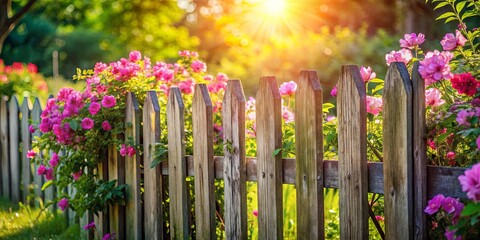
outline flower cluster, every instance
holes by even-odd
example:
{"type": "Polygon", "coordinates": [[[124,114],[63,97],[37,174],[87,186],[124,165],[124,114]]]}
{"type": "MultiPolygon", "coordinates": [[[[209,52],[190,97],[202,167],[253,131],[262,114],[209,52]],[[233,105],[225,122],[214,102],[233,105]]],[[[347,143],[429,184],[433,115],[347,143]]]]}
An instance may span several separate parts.
{"type": "Polygon", "coordinates": [[[19,62],[15,62],[10,65],[4,65],[3,59],[0,59],[0,95],[11,96],[15,94],[22,96],[39,96],[46,97],[48,93],[48,87],[46,82],[42,75],[38,73],[38,69],[36,65],[31,63],[25,64],[19,62]]]}

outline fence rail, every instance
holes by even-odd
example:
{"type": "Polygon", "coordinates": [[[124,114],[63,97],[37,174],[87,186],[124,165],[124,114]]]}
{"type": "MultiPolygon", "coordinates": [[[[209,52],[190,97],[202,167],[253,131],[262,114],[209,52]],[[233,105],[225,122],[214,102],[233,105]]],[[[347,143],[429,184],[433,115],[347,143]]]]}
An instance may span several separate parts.
{"type": "MultiPolygon", "coordinates": [[[[109,160],[96,169],[103,176],[128,184],[125,204],[113,206],[96,217],[87,214],[82,223],[95,219],[99,233],[116,232],[119,239],[167,239],[167,222],[170,229],[170,238],[187,240],[191,235],[190,198],[185,177],[193,176],[195,180],[195,192],[196,238],[201,239],[215,239],[215,224],[214,179],[224,179],[224,207],[225,231],[227,239],[247,239],[248,233],[247,224],[246,181],[258,182],[259,238],[264,239],[281,239],[283,235],[282,184],[295,184],[297,193],[297,238],[302,239],[324,239],[323,188],[340,188],[340,226],[342,239],[368,239],[368,209],[367,192],[385,195],[386,239],[424,239],[426,235],[426,218],[422,211],[428,198],[442,194],[466,200],[457,179],[466,169],[426,165],[424,137],[425,125],[424,86],[415,66],[411,80],[404,65],[396,63],[391,65],[385,81],[384,100],[384,162],[366,162],[366,127],[365,88],[357,66],[345,66],[340,77],[338,103],[339,160],[323,160],[322,101],[322,89],[315,71],[301,71],[295,105],[296,159],[282,159],[280,154],[271,154],[282,146],[280,98],[275,77],[261,77],[257,98],[257,158],[245,157],[245,98],[240,80],[229,80],[223,102],[224,156],[213,156],[212,105],[206,85],[196,85],[193,102],[193,156],[185,156],[184,141],[184,105],[179,88],[172,88],[167,105],[160,107],[156,92],[148,91],[144,103],[139,103],[133,92],[126,95],[125,135],[120,137],[133,137],[136,143],[143,143],[143,156],[121,157],[114,148],[109,150],[109,160]],[[155,143],[160,141],[161,134],[168,134],[169,159],[153,168],[148,168],[154,157],[155,143]],[[168,132],[160,132],[160,108],[165,108],[167,113],[168,132]],[[166,201],[164,192],[168,192],[170,219],[163,219],[166,201]],[[143,179],[144,194],[140,193],[143,179]]],[[[0,194],[14,201],[25,201],[33,184],[35,197],[48,201],[55,198],[56,191],[43,193],[39,190],[45,180],[36,174],[36,167],[26,159],[26,152],[35,136],[28,131],[28,121],[40,121],[41,108],[39,100],[35,99],[32,110],[27,99],[19,106],[16,96],[9,100],[3,97],[0,102],[0,135],[1,147],[0,194]]]]}

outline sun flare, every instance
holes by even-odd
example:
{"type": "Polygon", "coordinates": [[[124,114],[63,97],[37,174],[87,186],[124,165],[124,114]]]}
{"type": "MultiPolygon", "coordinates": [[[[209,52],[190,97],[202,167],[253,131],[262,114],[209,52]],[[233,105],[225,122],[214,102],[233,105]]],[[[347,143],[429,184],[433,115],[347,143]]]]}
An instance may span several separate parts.
{"type": "Polygon", "coordinates": [[[260,7],[265,15],[272,17],[278,17],[284,15],[286,11],[286,0],[265,0],[261,3],[260,7]]]}

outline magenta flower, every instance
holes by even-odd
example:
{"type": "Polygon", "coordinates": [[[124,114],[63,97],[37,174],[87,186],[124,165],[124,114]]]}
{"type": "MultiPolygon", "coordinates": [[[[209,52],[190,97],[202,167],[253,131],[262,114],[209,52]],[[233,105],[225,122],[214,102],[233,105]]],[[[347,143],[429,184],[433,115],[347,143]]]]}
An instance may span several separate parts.
{"type": "MultiPolygon", "coordinates": [[[[476,202],[480,202],[480,163],[475,163],[477,164],[473,165],[471,169],[467,169],[464,173],[464,175],[459,176],[458,179],[462,187],[462,191],[467,192],[467,197],[472,200],[476,202]]],[[[477,141],[478,143],[478,138],[477,141]]]]}
{"type": "Polygon", "coordinates": [[[467,126],[467,127],[471,125],[469,121],[468,122],[468,118],[472,117],[475,113],[476,112],[471,112],[467,110],[460,110],[457,115],[457,116],[456,120],[459,125],[467,126]]]}
{"type": "Polygon", "coordinates": [[[28,159],[29,157],[30,159],[35,157],[36,156],[36,152],[33,150],[29,150],[26,155],[28,159]]]}
{"type": "Polygon", "coordinates": [[[368,67],[366,68],[362,66],[360,69],[360,73],[362,78],[364,82],[366,82],[376,77],[376,73],[372,71],[371,67],[368,67]]]}
{"type": "Polygon", "coordinates": [[[439,194],[435,196],[435,197],[428,201],[428,205],[425,209],[424,212],[430,215],[432,215],[439,211],[442,205],[443,200],[445,199],[444,195],[440,194],[439,194]]]}
{"type": "Polygon", "coordinates": [[[252,211],[252,214],[256,217],[258,217],[258,210],[256,209],[252,211]]]}
{"type": "Polygon", "coordinates": [[[95,224],[95,222],[93,221],[89,223],[82,227],[86,230],[91,229],[92,229],[96,227],[95,224]]]}
{"type": "Polygon", "coordinates": [[[49,161],[49,164],[52,168],[58,165],[59,158],[57,154],[55,152],[54,154],[53,152],[52,157],[49,161]]]}
{"type": "Polygon", "coordinates": [[[447,240],[462,240],[462,237],[460,236],[455,236],[456,230],[451,230],[453,231],[448,230],[448,227],[445,232],[445,236],[447,240]]]}
{"type": "Polygon", "coordinates": [[[480,149],[480,135],[476,140],[477,149],[480,149]]]}
{"type": "Polygon", "coordinates": [[[97,102],[93,102],[90,104],[89,111],[91,115],[96,115],[99,111],[101,109],[101,105],[97,102]]]}
{"type": "Polygon", "coordinates": [[[377,116],[382,109],[382,107],[383,103],[381,98],[371,97],[372,96],[367,96],[366,98],[367,112],[377,116]]]}
{"type": "Polygon", "coordinates": [[[455,152],[450,151],[446,154],[446,158],[450,160],[454,160],[456,155],[455,152]]]}
{"type": "Polygon", "coordinates": [[[192,79],[187,79],[187,80],[180,82],[178,86],[182,93],[189,94],[193,93],[194,89],[194,83],[192,79]]]}
{"type": "Polygon", "coordinates": [[[388,54],[386,54],[385,59],[388,66],[393,62],[402,62],[406,65],[408,64],[413,57],[413,56],[410,50],[404,48],[398,51],[392,51],[388,54]]]}
{"type": "Polygon", "coordinates": [[[102,240],[111,240],[113,236],[110,234],[109,233],[105,234],[102,238],[102,240]]]}
{"type": "Polygon", "coordinates": [[[282,96],[288,95],[291,96],[294,94],[297,88],[297,84],[293,81],[289,81],[289,82],[282,83],[280,87],[279,86],[279,91],[282,96]]]}
{"type": "Polygon", "coordinates": [[[442,105],[446,102],[440,97],[442,97],[441,93],[438,89],[434,88],[430,88],[425,91],[425,102],[426,106],[427,106],[437,107],[442,105]]]}
{"type": "Polygon", "coordinates": [[[198,73],[202,72],[206,72],[207,68],[206,64],[203,62],[198,60],[194,60],[191,65],[191,67],[193,71],[193,72],[198,73]]]}
{"type": "Polygon", "coordinates": [[[413,49],[417,47],[425,41],[425,37],[424,34],[420,33],[419,32],[418,37],[416,33],[412,33],[410,34],[406,34],[404,35],[404,39],[400,39],[399,41],[400,43],[400,47],[404,48],[413,49]]]}
{"type": "Polygon", "coordinates": [[[48,180],[53,180],[54,176],[53,172],[53,168],[46,168],[45,173],[45,178],[48,180]]]}
{"type": "Polygon", "coordinates": [[[81,126],[84,130],[88,130],[92,129],[94,125],[94,121],[90,118],[87,117],[85,118],[81,121],[81,126]]]}
{"type": "Polygon", "coordinates": [[[46,171],[46,167],[44,165],[40,165],[37,170],[37,174],[40,175],[44,175],[46,171]]]}
{"type": "Polygon", "coordinates": [[[458,205],[458,199],[455,199],[451,197],[446,197],[442,202],[442,207],[444,211],[450,214],[456,211],[455,207],[458,205]]]}
{"type": "Polygon", "coordinates": [[[127,148],[125,144],[122,144],[122,145],[119,151],[120,155],[124,157],[125,156],[127,155],[127,148]]]}
{"type": "Polygon", "coordinates": [[[34,133],[36,130],[34,126],[33,125],[29,125],[29,131],[30,133],[34,133]]]}
{"type": "Polygon", "coordinates": [[[448,51],[453,50],[459,46],[464,46],[464,45],[467,40],[461,33],[460,31],[456,30],[455,36],[453,33],[447,33],[441,41],[442,42],[440,42],[443,48],[443,50],[448,51]]]}
{"type": "Polygon", "coordinates": [[[384,217],[379,215],[376,215],[375,218],[377,221],[384,221],[384,217]]]}
{"type": "Polygon", "coordinates": [[[106,95],[102,100],[102,106],[106,108],[111,108],[115,106],[116,104],[116,100],[114,96],[110,95],[106,95]]]}
{"type": "Polygon", "coordinates": [[[425,79],[425,85],[429,85],[442,79],[449,79],[452,77],[452,73],[450,71],[449,61],[453,58],[453,54],[450,52],[445,52],[447,51],[441,52],[436,50],[433,52],[428,52],[425,56],[424,60],[420,61],[419,72],[421,76],[425,79]]]}
{"type": "Polygon", "coordinates": [[[57,204],[59,208],[63,211],[69,206],[68,200],[67,198],[63,198],[57,203],[59,204],[57,204]]]}
{"type": "Polygon", "coordinates": [[[129,53],[129,58],[131,62],[135,62],[139,60],[141,60],[142,55],[141,54],[139,51],[133,51],[129,53]]]}
{"type": "Polygon", "coordinates": [[[101,125],[102,129],[106,131],[110,131],[112,128],[108,121],[106,120],[104,121],[103,121],[101,125]]]}
{"type": "Polygon", "coordinates": [[[72,173],[72,176],[75,181],[79,181],[77,180],[82,176],[82,172],[81,168],[78,172],[74,173],[72,173]]]}
{"type": "Polygon", "coordinates": [[[289,109],[285,107],[283,108],[282,109],[282,116],[285,121],[285,123],[289,123],[294,121],[294,113],[289,110],[289,109]]]}
{"type": "Polygon", "coordinates": [[[335,87],[331,90],[330,95],[334,97],[338,96],[337,95],[337,86],[333,86],[335,87]]]}
{"type": "Polygon", "coordinates": [[[136,153],[136,151],[134,147],[130,146],[126,149],[126,154],[130,157],[134,156],[136,153]]]}

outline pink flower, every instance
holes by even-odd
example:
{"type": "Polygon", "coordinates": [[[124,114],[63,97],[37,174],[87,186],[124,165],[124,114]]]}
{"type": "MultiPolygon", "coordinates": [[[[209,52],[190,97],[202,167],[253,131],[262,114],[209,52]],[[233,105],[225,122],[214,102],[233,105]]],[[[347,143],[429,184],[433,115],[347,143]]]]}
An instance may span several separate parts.
{"type": "Polygon", "coordinates": [[[406,34],[404,35],[404,39],[400,39],[399,41],[400,43],[400,47],[404,48],[413,49],[417,47],[425,41],[425,37],[424,34],[420,33],[419,32],[418,37],[416,33],[412,33],[410,34],[406,34]]]}
{"type": "Polygon", "coordinates": [[[331,90],[331,93],[330,91],[331,96],[336,97],[337,95],[337,86],[333,86],[335,87],[331,90]]]}
{"type": "Polygon", "coordinates": [[[93,221],[89,223],[82,227],[86,230],[95,228],[95,222],[93,221]]]}
{"type": "Polygon", "coordinates": [[[126,154],[130,157],[134,156],[136,153],[136,151],[134,147],[130,146],[126,149],[126,154]]]}
{"type": "MultiPolygon", "coordinates": [[[[480,201],[480,163],[475,163],[477,164],[473,165],[471,169],[467,169],[464,173],[464,175],[459,176],[458,179],[462,187],[462,191],[467,192],[467,197],[472,200],[477,202],[480,201]]],[[[478,144],[478,140],[477,138],[477,142],[478,144]]]]}
{"type": "Polygon", "coordinates": [[[215,81],[224,82],[228,81],[228,76],[226,74],[222,73],[218,73],[215,79],[217,80],[215,81]]]}
{"type": "Polygon", "coordinates": [[[448,51],[453,50],[459,46],[464,46],[464,45],[467,40],[461,33],[460,31],[456,30],[455,36],[453,33],[447,33],[441,41],[442,42],[440,42],[443,48],[443,50],[448,51]]]}
{"type": "Polygon", "coordinates": [[[252,214],[256,217],[258,217],[258,210],[256,209],[252,211],[252,214]]]}
{"type": "Polygon", "coordinates": [[[82,176],[82,172],[81,168],[78,172],[74,173],[72,173],[72,176],[75,181],[79,181],[77,180],[82,176]]]}
{"type": "Polygon", "coordinates": [[[46,168],[45,173],[45,178],[48,180],[53,180],[54,177],[53,172],[53,168],[46,168]]]}
{"type": "Polygon", "coordinates": [[[447,240],[462,240],[462,237],[460,236],[455,236],[456,230],[451,230],[453,231],[448,230],[448,227],[445,232],[445,236],[447,240]]]}
{"type": "Polygon", "coordinates": [[[480,135],[476,140],[477,149],[480,149],[480,135]]]}
{"type": "Polygon", "coordinates": [[[453,58],[453,54],[450,52],[440,52],[436,50],[433,52],[428,52],[425,56],[424,60],[420,61],[419,72],[421,76],[425,79],[425,85],[429,85],[442,79],[449,79],[452,77],[452,73],[450,71],[449,61],[453,58]]]}
{"type": "Polygon", "coordinates": [[[297,84],[293,81],[289,81],[289,82],[282,83],[280,87],[279,86],[279,91],[282,96],[288,95],[291,96],[294,94],[297,88],[297,84]]]}
{"type": "Polygon", "coordinates": [[[30,133],[34,133],[36,130],[34,126],[33,125],[29,125],[29,131],[30,133]]]}
{"type": "Polygon", "coordinates": [[[285,121],[285,123],[289,123],[294,121],[294,113],[291,112],[288,108],[284,107],[282,110],[282,116],[285,121]]]}
{"type": "Polygon", "coordinates": [[[470,126],[470,122],[467,119],[471,117],[475,114],[474,112],[470,112],[467,110],[460,110],[457,115],[456,121],[457,121],[459,125],[468,126],[466,127],[470,126]]]}
{"type": "Polygon", "coordinates": [[[187,79],[187,80],[180,82],[178,88],[183,92],[181,93],[189,94],[193,93],[194,89],[194,83],[192,79],[187,79]]]}
{"type": "Polygon", "coordinates": [[[440,97],[442,97],[441,93],[438,89],[434,88],[430,88],[432,89],[427,89],[425,92],[425,104],[428,106],[437,107],[442,105],[446,102],[440,97]]]}
{"type": "Polygon", "coordinates": [[[125,144],[122,144],[121,148],[120,148],[119,152],[121,156],[126,156],[127,154],[127,148],[125,144]]]}
{"type": "Polygon", "coordinates": [[[360,69],[360,73],[362,78],[364,82],[366,82],[376,77],[376,73],[372,71],[371,67],[368,67],[366,68],[362,66],[360,69]]]}
{"type": "Polygon", "coordinates": [[[440,194],[439,194],[435,196],[435,197],[428,201],[428,205],[425,209],[424,212],[428,214],[428,215],[432,215],[439,211],[439,210],[442,205],[443,200],[445,199],[444,195],[440,194]]]}
{"type": "Polygon", "coordinates": [[[28,159],[29,157],[30,159],[35,157],[36,156],[36,152],[33,150],[29,150],[26,155],[28,159]]]}
{"type": "Polygon", "coordinates": [[[450,197],[446,197],[442,202],[442,207],[444,211],[450,214],[454,212],[455,212],[455,208],[457,205],[458,199],[455,199],[450,197]]]}
{"type": "Polygon", "coordinates": [[[114,96],[110,95],[106,95],[102,100],[102,106],[106,108],[111,108],[115,106],[116,104],[116,100],[114,96]]]}
{"type": "Polygon", "coordinates": [[[57,204],[59,208],[63,211],[69,206],[68,201],[68,199],[67,198],[63,198],[57,203],[59,204],[57,204]]]}
{"type": "Polygon", "coordinates": [[[44,165],[40,165],[37,170],[37,174],[40,175],[44,175],[46,171],[46,167],[44,165]]]}
{"type": "Polygon", "coordinates": [[[191,65],[192,70],[196,73],[202,72],[206,72],[207,68],[206,64],[201,61],[197,60],[194,60],[191,65]]]}
{"type": "Polygon", "coordinates": [[[93,102],[90,104],[89,111],[91,115],[96,115],[101,108],[101,105],[97,102],[93,102]]]}
{"type": "Polygon", "coordinates": [[[382,104],[383,106],[382,100],[381,98],[371,97],[372,96],[367,96],[366,98],[367,112],[372,114],[376,116],[376,115],[380,114],[379,113],[382,109],[382,104]]]}
{"type": "Polygon", "coordinates": [[[135,62],[142,59],[140,58],[142,57],[140,52],[138,51],[133,51],[129,53],[129,58],[131,62],[135,62]]]}
{"type": "Polygon", "coordinates": [[[109,240],[113,239],[113,235],[112,235],[108,233],[106,234],[102,237],[102,240],[109,240]]]}
{"type": "Polygon", "coordinates": [[[385,55],[386,62],[388,66],[393,62],[404,62],[406,66],[407,65],[413,57],[413,56],[410,50],[404,48],[398,51],[392,51],[388,54],[385,55]]]}
{"type": "Polygon", "coordinates": [[[106,120],[104,121],[103,121],[101,125],[102,129],[106,131],[110,131],[112,128],[108,121],[106,120]]]}
{"type": "Polygon", "coordinates": [[[52,157],[49,161],[49,164],[52,168],[58,165],[59,158],[57,154],[55,152],[54,154],[53,152],[52,157]]]}
{"type": "Polygon", "coordinates": [[[384,221],[384,217],[382,216],[376,215],[375,217],[377,221],[384,221]]]}
{"type": "Polygon", "coordinates": [[[94,121],[90,118],[86,117],[88,118],[84,118],[81,122],[81,124],[80,124],[83,129],[88,130],[92,129],[94,125],[94,121]]]}

